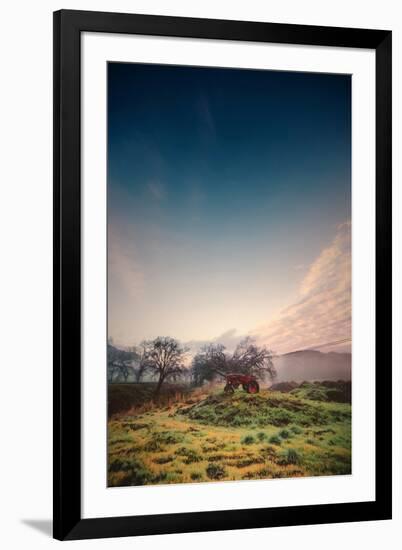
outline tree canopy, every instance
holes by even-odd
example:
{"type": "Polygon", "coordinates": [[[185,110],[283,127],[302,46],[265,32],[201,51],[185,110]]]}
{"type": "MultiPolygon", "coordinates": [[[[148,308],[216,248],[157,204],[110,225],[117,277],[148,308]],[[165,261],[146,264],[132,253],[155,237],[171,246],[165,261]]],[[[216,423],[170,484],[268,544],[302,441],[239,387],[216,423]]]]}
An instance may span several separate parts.
{"type": "Polygon", "coordinates": [[[257,345],[254,339],[250,337],[245,337],[237,346],[231,355],[222,344],[209,344],[203,347],[193,358],[191,370],[194,385],[201,385],[206,381],[211,381],[220,376],[224,376],[230,373],[238,373],[254,375],[256,378],[261,379],[268,377],[272,380],[276,375],[276,370],[273,363],[273,352],[265,347],[257,345]]]}
{"type": "Polygon", "coordinates": [[[115,378],[122,379],[126,382],[131,372],[134,373],[134,368],[133,364],[139,360],[139,356],[136,348],[132,348],[129,350],[124,350],[117,348],[110,344],[107,345],[107,355],[108,377],[109,382],[112,382],[115,378]]]}
{"type": "Polygon", "coordinates": [[[143,342],[143,357],[144,369],[151,372],[157,379],[157,385],[155,390],[155,394],[159,394],[162,384],[167,380],[176,380],[185,370],[185,366],[184,362],[188,350],[180,344],[178,340],[170,337],[158,337],[153,340],[143,342]]]}

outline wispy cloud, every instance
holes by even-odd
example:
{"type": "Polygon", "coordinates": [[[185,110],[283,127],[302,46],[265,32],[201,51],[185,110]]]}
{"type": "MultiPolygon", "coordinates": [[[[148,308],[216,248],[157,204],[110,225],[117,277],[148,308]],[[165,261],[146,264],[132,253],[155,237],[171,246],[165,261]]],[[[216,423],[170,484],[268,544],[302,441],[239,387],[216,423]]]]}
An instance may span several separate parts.
{"type": "Polygon", "coordinates": [[[351,337],[351,223],[347,222],[338,226],[336,235],[330,245],[322,251],[318,257],[312,264],[300,285],[298,301],[284,309],[274,318],[265,325],[253,331],[252,335],[276,351],[281,353],[327,343],[351,337]]]}

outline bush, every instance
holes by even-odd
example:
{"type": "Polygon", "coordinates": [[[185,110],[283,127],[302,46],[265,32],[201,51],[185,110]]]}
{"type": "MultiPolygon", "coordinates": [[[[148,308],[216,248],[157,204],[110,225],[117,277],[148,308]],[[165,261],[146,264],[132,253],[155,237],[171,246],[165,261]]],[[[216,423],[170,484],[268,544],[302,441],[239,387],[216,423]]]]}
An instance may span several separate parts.
{"type": "Polygon", "coordinates": [[[156,452],[163,451],[163,448],[157,440],[153,439],[149,441],[144,445],[143,450],[147,452],[156,452]]]}
{"type": "Polygon", "coordinates": [[[242,468],[247,467],[254,464],[259,464],[264,462],[264,459],[261,457],[247,457],[249,458],[245,458],[238,460],[232,464],[238,468],[242,468]]]}
{"type": "Polygon", "coordinates": [[[280,431],[278,435],[283,439],[288,439],[292,436],[291,435],[288,430],[284,429],[280,431]]]}
{"type": "Polygon", "coordinates": [[[163,456],[155,458],[153,461],[154,463],[159,464],[165,464],[173,461],[174,459],[174,457],[167,455],[168,456],[163,456]]]}
{"type": "Polygon", "coordinates": [[[278,408],[270,411],[267,417],[266,421],[271,424],[278,427],[287,425],[295,419],[291,411],[278,408]]]}
{"type": "Polygon", "coordinates": [[[127,428],[134,431],[143,429],[148,427],[148,424],[142,423],[129,422],[125,422],[121,424],[123,428],[127,428]]]}
{"type": "Polygon", "coordinates": [[[271,445],[266,445],[268,446],[264,447],[260,450],[260,454],[266,459],[272,459],[276,458],[277,454],[277,451],[275,447],[271,445]]]}
{"type": "Polygon", "coordinates": [[[192,472],[190,475],[191,479],[195,481],[199,480],[203,477],[202,476],[199,472],[192,472]]]}
{"type": "Polygon", "coordinates": [[[289,448],[285,453],[283,453],[277,462],[281,465],[297,465],[301,463],[301,458],[300,456],[295,449],[294,449],[289,448]]]}
{"type": "Polygon", "coordinates": [[[226,472],[224,468],[221,466],[217,464],[212,463],[207,466],[206,470],[207,476],[211,479],[217,480],[221,479],[226,476],[226,472]]]}
{"type": "Polygon", "coordinates": [[[299,427],[295,425],[290,427],[291,431],[295,434],[301,434],[303,430],[299,427]]]}
{"type": "Polygon", "coordinates": [[[249,434],[250,435],[247,435],[240,439],[242,444],[250,445],[254,443],[255,443],[255,441],[254,436],[249,434]]]}
{"type": "Polygon", "coordinates": [[[201,457],[192,449],[184,447],[181,447],[175,451],[175,454],[182,457],[185,457],[183,461],[184,463],[188,465],[197,462],[201,461],[201,457]]]}
{"type": "Polygon", "coordinates": [[[274,435],[269,438],[269,443],[270,443],[274,445],[281,445],[281,440],[278,436],[274,435]]]}
{"type": "Polygon", "coordinates": [[[119,485],[123,486],[138,485],[144,485],[152,482],[153,478],[152,473],[147,470],[140,462],[134,459],[130,460],[122,460],[118,458],[109,465],[109,473],[125,471],[124,477],[120,480],[119,485]]]}
{"type": "Polygon", "coordinates": [[[258,432],[257,436],[258,440],[262,442],[263,441],[266,439],[266,434],[263,432],[258,432]]]}
{"type": "Polygon", "coordinates": [[[108,470],[110,472],[126,471],[130,471],[132,468],[132,462],[128,460],[123,460],[119,458],[116,458],[116,459],[109,463],[108,470]]]}
{"type": "Polygon", "coordinates": [[[166,431],[168,432],[158,432],[154,435],[154,439],[157,443],[170,445],[179,443],[183,441],[184,439],[184,435],[180,432],[172,432],[166,431]]]}
{"type": "Polygon", "coordinates": [[[297,465],[295,464],[300,464],[301,460],[301,458],[299,454],[298,454],[296,450],[290,448],[287,452],[287,458],[288,464],[292,464],[297,465]]]}

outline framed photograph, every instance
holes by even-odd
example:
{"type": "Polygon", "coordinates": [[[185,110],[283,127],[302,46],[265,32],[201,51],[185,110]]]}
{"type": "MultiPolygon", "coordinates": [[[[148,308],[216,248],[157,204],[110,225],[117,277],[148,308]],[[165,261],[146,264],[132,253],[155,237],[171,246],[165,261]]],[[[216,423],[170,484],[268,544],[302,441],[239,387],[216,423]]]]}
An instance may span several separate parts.
{"type": "Polygon", "coordinates": [[[387,519],[391,518],[391,31],[371,30],[62,10],[54,14],[54,536],[61,540],[387,519]]]}

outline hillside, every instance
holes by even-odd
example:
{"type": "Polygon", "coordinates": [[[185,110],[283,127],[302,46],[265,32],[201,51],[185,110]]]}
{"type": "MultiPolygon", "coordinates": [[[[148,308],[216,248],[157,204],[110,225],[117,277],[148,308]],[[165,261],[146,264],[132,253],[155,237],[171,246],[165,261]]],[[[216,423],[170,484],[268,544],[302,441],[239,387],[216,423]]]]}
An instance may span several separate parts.
{"type": "Polygon", "coordinates": [[[314,382],[307,382],[305,381],[299,384],[293,381],[291,382],[281,382],[272,384],[269,389],[277,392],[288,393],[291,395],[305,399],[328,402],[351,403],[352,399],[352,394],[351,381],[344,381],[340,380],[336,381],[326,381],[314,382]]]}
{"type": "MultiPolygon", "coordinates": [[[[108,438],[108,486],[146,485],[150,484],[261,479],[289,477],[332,475],[346,475],[351,473],[351,404],[319,401],[295,395],[265,390],[256,395],[248,394],[240,390],[231,395],[224,394],[221,386],[202,392],[196,390],[182,400],[176,400],[163,406],[154,404],[146,409],[136,409],[124,414],[115,415],[109,420],[108,438]]],[[[326,391],[318,385],[316,389],[326,391]]]]}
{"type": "MultiPolygon", "coordinates": [[[[154,394],[156,382],[147,382],[145,383],[118,383],[108,384],[108,417],[112,416],[113,414],[125,412],[131,409],[142,410],[146,410],[154,407],[154,394]]],[[[178,384],[165,384],[158,399],[158,406],[170,405],[176,401],[185,399],[185,397],[190,391],[190,387],[178,384]]]]}
{"type": "MultiPolygon", "coordinates": [[[[178,413],[203,424],[211,424],[221,426],[246,426],[263,427],[269,425],[280,427],[294,423],[303,426],[321,425],[344,419],[339,407],[324,406],[320,403],[316,403],[312,392],[304,394],[294,395],[294,390],[289,394],[285,395],[267,390],[255,395],[238,392],[232,396],[222,393],[211,395],[205,399],[188,407],[184,406],[178,409],[178,413]]],[[[321,388],[317,387],[317,395],[321,388]]],[[[318,401],[325,401],[321,397],[318,401]]],[[[347,410],[345,419],[349,414],[347,410]]]]}

